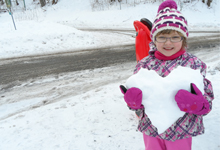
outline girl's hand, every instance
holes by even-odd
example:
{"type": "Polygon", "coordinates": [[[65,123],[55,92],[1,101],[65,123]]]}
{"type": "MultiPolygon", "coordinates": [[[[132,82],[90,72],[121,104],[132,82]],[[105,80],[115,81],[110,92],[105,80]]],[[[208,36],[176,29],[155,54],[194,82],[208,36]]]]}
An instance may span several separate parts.
{"type": "Polygon", "coordinates": [[[185,90],[179,90],[175,96],[175,100],[177,103],[177,104],[181,111],[182,111],[193,114],[199,115],[203,115],[209,112],[209,102],[204,98],[202,93],[201,92],[197,87],[195,84],[191,83],[191,93],[185,90]]]}
{"type": "Polygon", "coordinates": [[[121,91],[124,95],[124,99],[128,106],[129,107],[132,109],[139,109],[145,107],[141,104],[142,102],[142,91],[138,88],[133,87],[127,90],[123,85],[120,85],[120,89],[121,91]]]}

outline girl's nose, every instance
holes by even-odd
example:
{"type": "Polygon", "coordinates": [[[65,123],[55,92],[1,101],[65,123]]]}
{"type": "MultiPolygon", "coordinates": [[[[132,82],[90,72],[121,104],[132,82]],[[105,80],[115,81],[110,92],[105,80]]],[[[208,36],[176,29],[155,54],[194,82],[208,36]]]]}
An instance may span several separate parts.
{"type": "Polygon", "coordinates": [[[171,44],[172,43],[170,38],[167,38],[166,42],[164,43],[167,44],[171,44]]]}

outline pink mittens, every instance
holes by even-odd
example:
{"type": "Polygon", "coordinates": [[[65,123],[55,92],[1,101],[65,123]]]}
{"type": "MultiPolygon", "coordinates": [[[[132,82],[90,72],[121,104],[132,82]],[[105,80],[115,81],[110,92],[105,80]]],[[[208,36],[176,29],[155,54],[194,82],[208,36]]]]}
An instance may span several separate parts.
{"type": "Polygon", "coordinates": [[[181,111],[182,111],[193,114],[199,115],[203,115],[209,112],[209,102],[204,98],[202,93],[201,92],[197,87],[195,84],[191,83],[191,93],[185,90],[179,90],[175,96],[175,100],[177,103],[177,104],[181,111]]]}
{"type": "Polygon", "coordinates": [[[121,92],[124,94],[124,99],[128,106],[129,107],[132,109],[139,109],[145,107],[141,104],[142,102],[142,91],[138,88],[133,87],[127,90],[123,85],[120,85],[121,92]]]}

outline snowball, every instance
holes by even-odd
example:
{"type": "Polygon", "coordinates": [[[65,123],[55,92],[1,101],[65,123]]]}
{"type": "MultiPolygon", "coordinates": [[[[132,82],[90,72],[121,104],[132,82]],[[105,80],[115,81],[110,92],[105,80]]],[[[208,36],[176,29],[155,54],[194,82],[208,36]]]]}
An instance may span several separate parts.
{"type": "Polygon", "coordinates": [[[181,117],[186,113],[180,111],[174,99],[176,94],[180,89],[184,89],[190,92],[190,83],[193,83],[201,90],[202,94],[204,90],[203,77],[198,70],[194,70],[190,68],[184,67],[179,66],[171,72],[168,76],[164,77],[159,76],[154,70],[150,70],[141,68],[138,73],[131,76],[126,82],[126,87],[128,88],[135,87],[141,89],[143,93],[142,103],[145,107],[145,112],[148,116],[154,126],[158,129],[158,133],[161,134],[167,129],[181,117]]]}

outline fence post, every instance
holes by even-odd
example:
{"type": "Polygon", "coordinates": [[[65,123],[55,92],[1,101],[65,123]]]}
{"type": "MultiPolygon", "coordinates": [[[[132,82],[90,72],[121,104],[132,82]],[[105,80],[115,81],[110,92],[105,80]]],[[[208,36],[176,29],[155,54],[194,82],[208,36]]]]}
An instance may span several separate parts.
{"type": "Polygon", "coordinates": [[[118,1],[120,4],[120,11],[121,9],[121,1],[123,0],[118,0],[118,1]]]}
{"type": "Polygon", "coordinates": [[[6,4],[6,5],[8,9],[11,8],[11,0],[5,0],[6,4]]]}
{"type": "Polygon", "coordinates": [[[13,14],[11,10],[11,9],[10,7],[9,14],[11,15],[13,22],[15,30],[16,30],[16,26],[14,21],[13,14]]]}
{"type": "Polygon", "coordinates": [[[16,26],[14,21],[13,14],[11,10],[11,0],[5,0],[7,8],[8,8],[9,14],[10,15],[11,15],[14,26],[14,27],[16,31],[16,26]]]}
{"type": "Polygon", "coordinates": [[[25,0],[23,0],[25,10],[26,12],[26,9],[25,0]]]}

